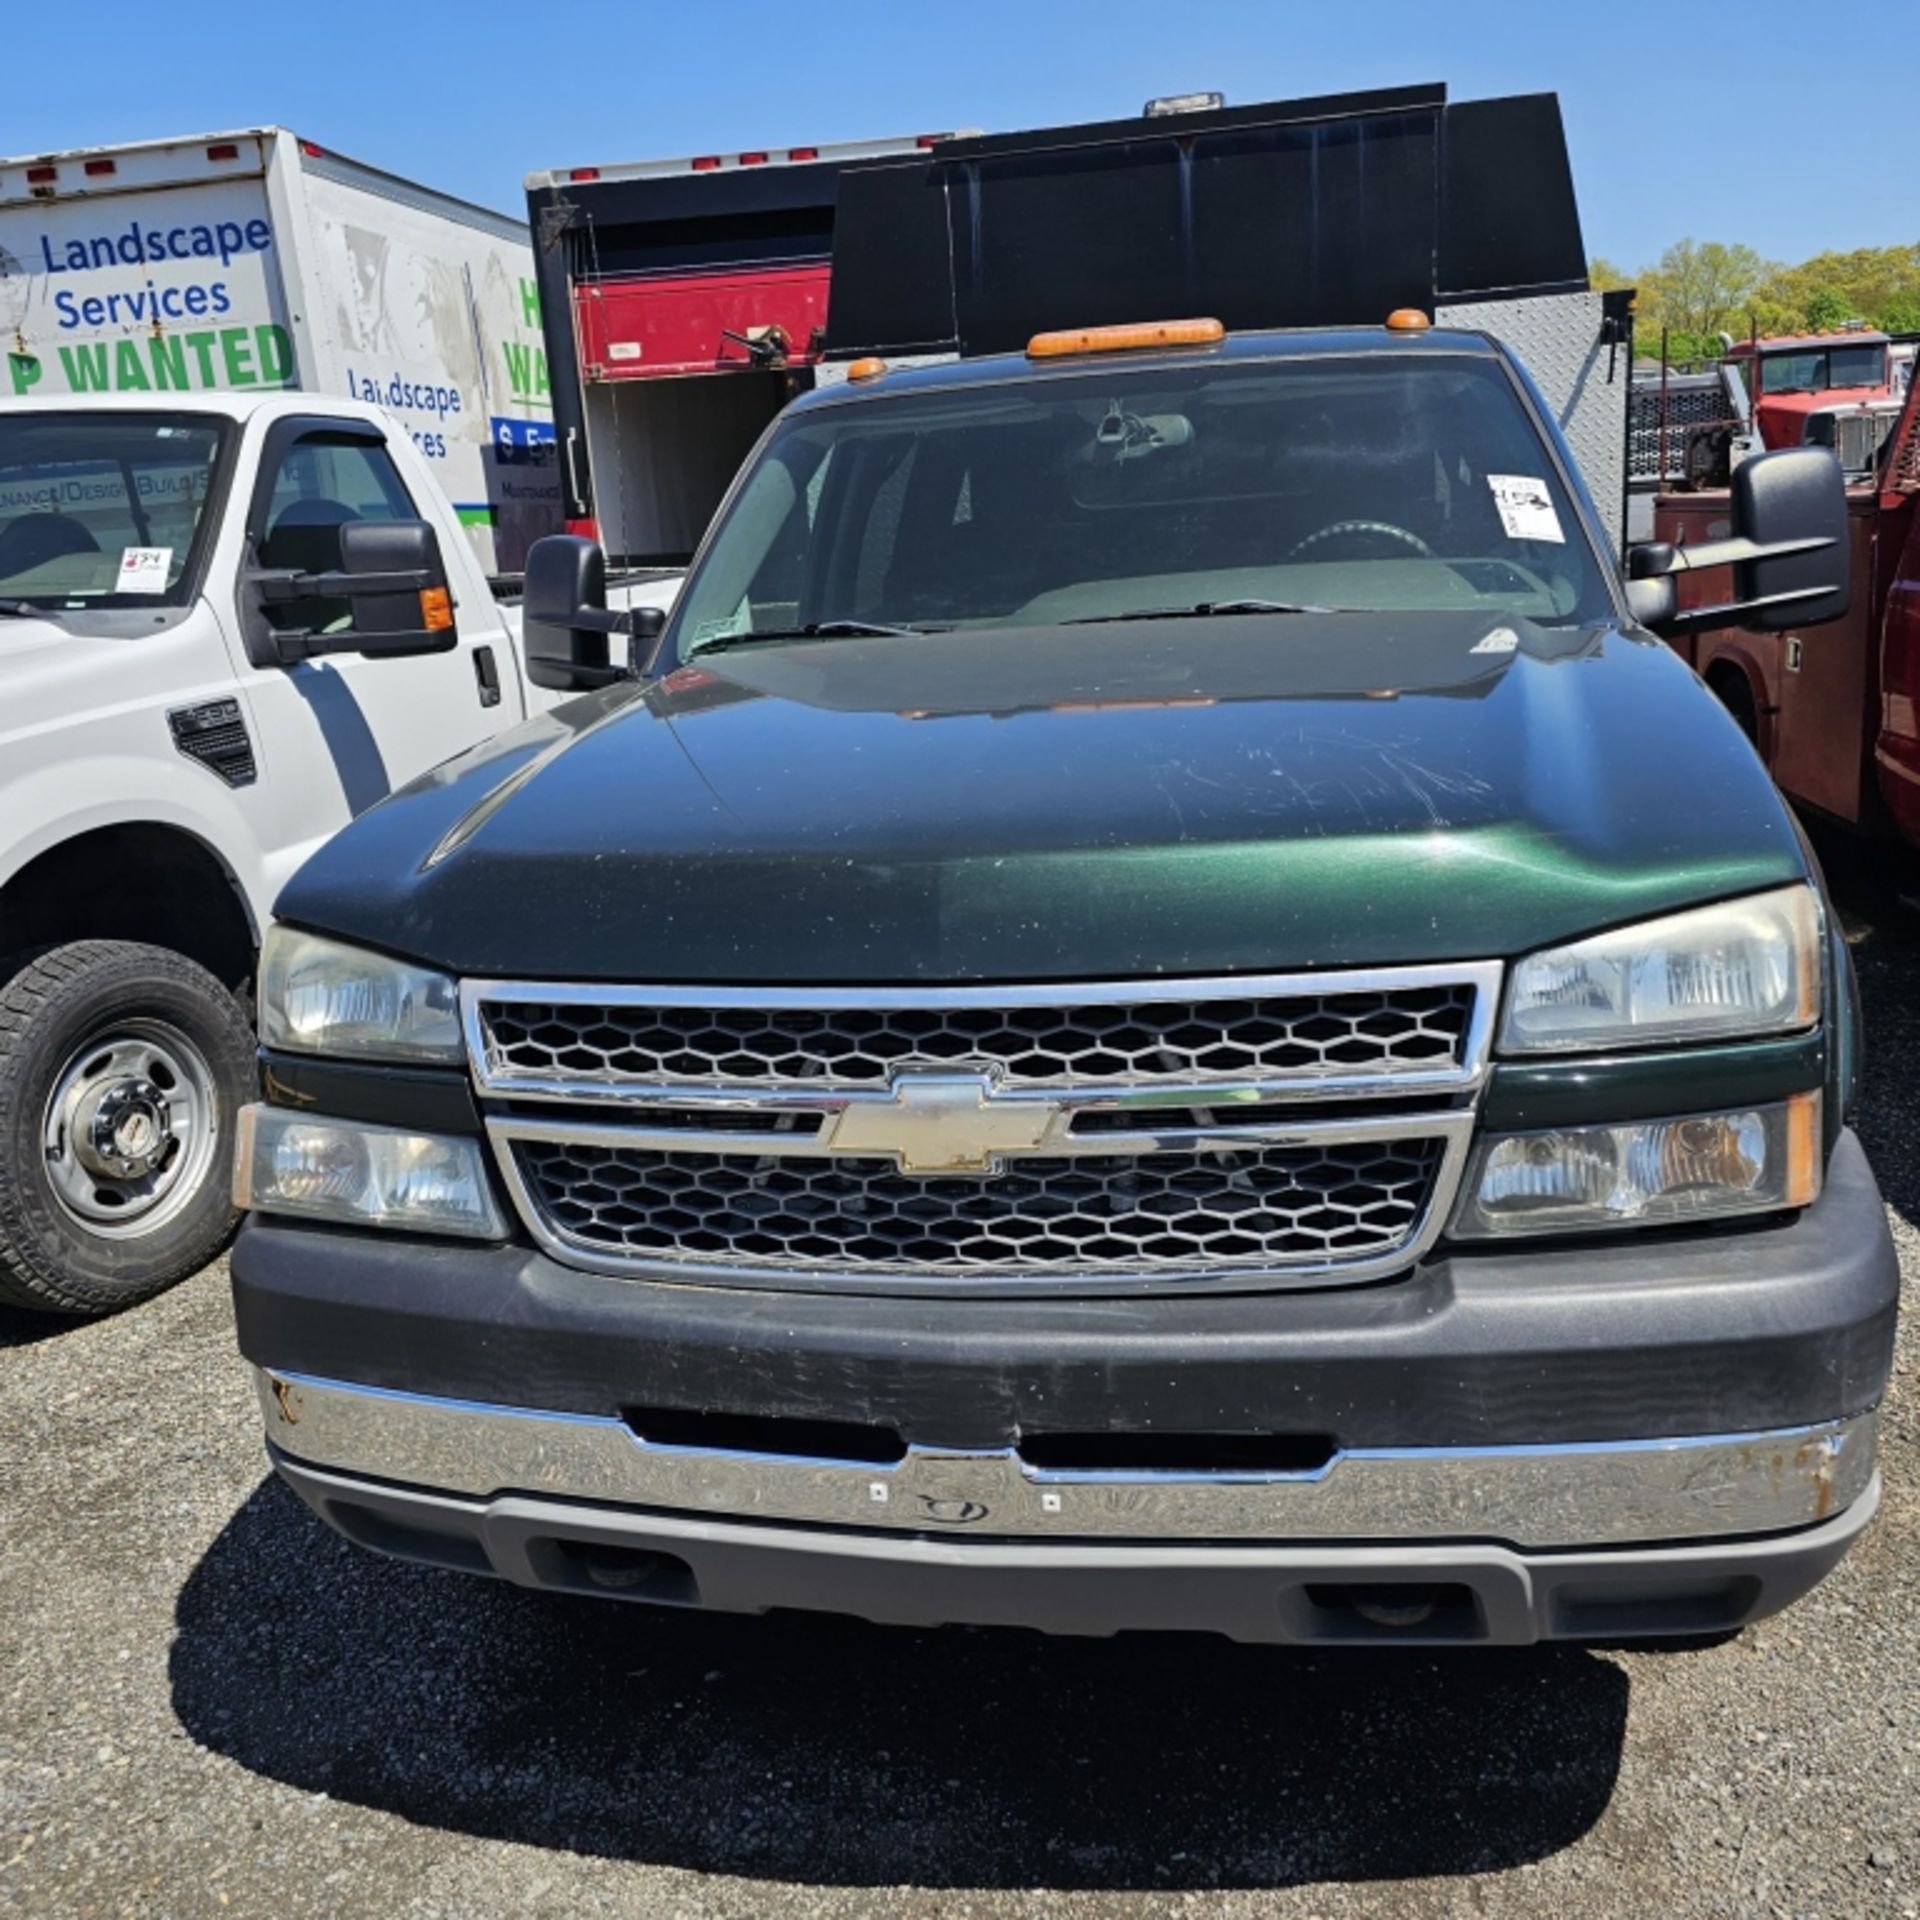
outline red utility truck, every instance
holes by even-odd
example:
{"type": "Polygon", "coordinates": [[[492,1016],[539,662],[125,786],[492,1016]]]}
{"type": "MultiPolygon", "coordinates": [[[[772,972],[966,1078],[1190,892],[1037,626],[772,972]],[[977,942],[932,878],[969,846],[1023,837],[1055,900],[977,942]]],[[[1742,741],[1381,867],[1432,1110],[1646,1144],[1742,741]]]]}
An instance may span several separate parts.
{"type": "MultiPolygon", "coordinates": [[[[1920,847],[1920,505],[1920,382],[1915,382],[1869,477],[1848,488],[1853,603],[1845,618],[1805,634],[1724,629],[1675,643],[1745,726],[1781,788],[1799,803],[1857,828],[1891,834],[1920,847]]],[[[1656,503],[1656,537],[1683,549],[1723,537],[1729,526],[1729,494],[1719,490],[1664,495],[1656,503]]],[[[1682,605],[1704,605],[1733,597],[1725,567],[1680,575],[1682,605]]]]}

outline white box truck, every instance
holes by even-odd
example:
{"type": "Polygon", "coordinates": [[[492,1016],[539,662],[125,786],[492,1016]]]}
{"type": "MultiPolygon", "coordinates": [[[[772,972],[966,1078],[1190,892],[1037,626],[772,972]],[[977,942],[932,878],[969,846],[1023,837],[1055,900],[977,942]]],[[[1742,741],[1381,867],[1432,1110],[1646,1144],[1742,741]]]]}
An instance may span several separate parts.
{"type": "Polygon", "coordinates": [[[488,574],[518,572],[531,541],[562,526],[547,369],[531,246],[521,223],[341,157],[285,130],[273,127],[0,160],[0,397],[297,389],[375,403],[399,419],[454,506],[488,574]]]}

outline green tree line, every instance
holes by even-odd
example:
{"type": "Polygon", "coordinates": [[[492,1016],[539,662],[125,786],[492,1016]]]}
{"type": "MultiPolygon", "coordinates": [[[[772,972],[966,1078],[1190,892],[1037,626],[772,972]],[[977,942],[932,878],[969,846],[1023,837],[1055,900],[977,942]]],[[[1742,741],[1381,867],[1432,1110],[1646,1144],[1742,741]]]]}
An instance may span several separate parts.
{"type": "Polygon", "coordinates": [[[1795,266],[1768,261],[1750,246],[1684,239],[1670,246],[1655,264],[1634,275],[1601,258],[1590,263],[1590,280],[1597,289],[1637,286],[1636,339],[1640,353],[1657,356],[1662,326],[1669,328],[1669,354],[1675,363],[1716,358],[1720,350],[1719,332],[1743,337],[1755,326],[1762,335],[1837,328],[1855,319],[1891,332],[1920,331],[1920,244],[1822,253],[1795,266]]]}

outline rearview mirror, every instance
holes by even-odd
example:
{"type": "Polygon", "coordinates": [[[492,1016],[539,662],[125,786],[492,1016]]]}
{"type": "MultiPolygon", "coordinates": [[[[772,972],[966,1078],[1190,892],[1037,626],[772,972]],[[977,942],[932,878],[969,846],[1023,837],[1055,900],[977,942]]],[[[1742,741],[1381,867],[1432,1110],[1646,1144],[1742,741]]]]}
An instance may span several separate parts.
{"type": "Polygon", "coordinates": [[[1769,632],[1817,626],[1843,618],[1851,604],[1850,548],[1845,477],[1835,456],[1824,448],[1802,446],[1751,457],[1734,469],[1731,479],[1731,537],[1690,547],[1644,542],[1628,552],[1628,606],[1636,621],[1667,637],[1734,626],[1769,632]],[[1725,565],[1733,569],[1734,598],[1711,605],[1683,608],[1678,605],[1677,575],[1725,565]]]}
{"type": "Polygon", "coordinates": [[[447,576],[433,526],[424,520],[348,520],[338,527],[339,566],[329,571],[256,570],[249,576],[266,606],[287,608],[297,624],[273,630],[270,644],[279,663],[290,665],[315,656],[345,653],[384,657],[430,654],[453,650],[458,638],[447,576]],[[341,602],[350,618],[340,625],[341,602]]]}
{"type": "Polygon", "coordinates": [[[610,613],[606,606],[605,559],[599,544],[573,535],[552,535],[535,542],[528,551],[524,583],[522,636],[528,677],[534,685],[553,691],[586,691],[642,676],[649,669],[667,618],[663,609],[649,607],[610,613]],[[624,643],[616,653],[616,638],[624,643]]]}

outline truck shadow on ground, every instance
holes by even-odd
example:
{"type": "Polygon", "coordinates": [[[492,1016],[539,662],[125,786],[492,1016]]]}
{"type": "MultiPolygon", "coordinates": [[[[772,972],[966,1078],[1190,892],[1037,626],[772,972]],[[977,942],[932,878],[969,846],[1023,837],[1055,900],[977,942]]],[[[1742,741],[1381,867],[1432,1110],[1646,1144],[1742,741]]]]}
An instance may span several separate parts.
{"type": "Polygon", "coordinates": [[[738,1619],[552,1596],[381,1560],[338,1540],[272,1479],[238,1511],[181,1590],[170,1670],[174,1711],[195,1741],[272,1780],[459,1833],[696,1870],[847,1886],[1174,1890],[1482,1872],[1536,1860],[1576,1841],[1606,1808],[1619,1768],[1630,1682],[1618,1664],[1579,1650],[1299,1653],[1156,1635],[1086,1643],[999,1631],[910,1631],[798,1616],[738,1619]]]}
{"type": "Polygon", "coordinates": [[[70,1316],[45,1313],[0,1305],[0,1351],[33,1345],[84,1325],[86,1321],[70,1316]]]}

